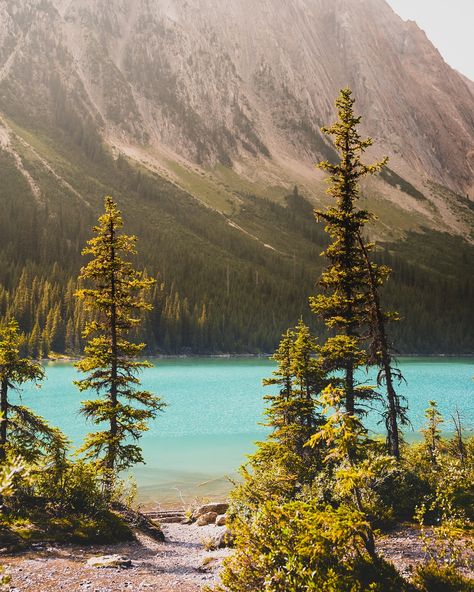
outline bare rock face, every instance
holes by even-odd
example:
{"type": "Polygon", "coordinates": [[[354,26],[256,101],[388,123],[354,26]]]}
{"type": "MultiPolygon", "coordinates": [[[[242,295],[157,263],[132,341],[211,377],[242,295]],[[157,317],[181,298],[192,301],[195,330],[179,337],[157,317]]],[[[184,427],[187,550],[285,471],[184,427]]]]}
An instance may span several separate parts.
{"type": "Polygon", "coordinates": [[[232,0],[74,0],[0,0],[0,110],[11,117],[32,118],[57,123],[58,118],[81,117],[90,128],[97,128],[107,141],[155,147],[200,164],[231,164],[249,159],[311,163],[332,153],[318,127],[334,119],[333,101],[340,88],[349,84],[353,90],[367,131],[376,139],[378,152],[391,156],[393,168],[409,179],[414,174],[428,177],[458,192],[474,195],[474,97],[472,84],[447,65],[423,32],[414,23],[401,20],[383,0],[232,0]]]}

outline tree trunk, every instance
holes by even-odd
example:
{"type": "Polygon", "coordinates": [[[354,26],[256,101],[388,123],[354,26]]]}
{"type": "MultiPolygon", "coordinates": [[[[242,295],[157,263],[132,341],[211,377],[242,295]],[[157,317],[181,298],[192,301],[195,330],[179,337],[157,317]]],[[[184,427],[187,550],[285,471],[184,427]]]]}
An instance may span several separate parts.
{"type": "Polygon", "coordinates": [[[1,414],[0,429],[0,461],[4,461],[6,457],[7,432],[8,414],[8,380],[4,379],[1,383],[0,396],[0,410],[1,414]]]}
{"type": "Polygon", "coordinates": [[[397,396],[393,384],[391,362],[392,362],[388,344],[385,326],[385,320],[382,312],[376,280],[366,247],[359,233],[358,239],[364,258],[367,270],[370,287],[373,310],[375,315],[376,329],[380,345],[380,364],[384,373],[389,407],[388,426],[388,441],[390,452],[398,461],[400,458],[400,438],[397,418],[398,414],[397,396]]]}
{"type": "MultiPolygon", "coordinates": [[[[106,489],[108,494],[111,494],[114,480],[114,474],[116,466],[117,448],[116,440],[118,432],[116,409],[117,403],[118,353],[117,346],[117,319],[116,296],[116,280],[115,269],[112,268],[110,289],[111,287],[111,316],[110,320],[111,340],[111,381],[109,395],[112,406],[112,410],[109,422],[110,434],[110,439],[107,456],[106,463],[107,474],[106,479],[106,489]]],[[[115,262],[115,248],[114,244],[115,238],[115,229],[113,220],[110,221],[110,240],[111,244],[110,257],[112,264],[115,262]]]]}
{"type": "Polygon", "coordinates": [[[346,397],[345,406],[347,414],[352,416],[355,415],[355,404],[354,381],[354,371],[352,361],[346,367],[345,375],[346,389],[346,397]]]}

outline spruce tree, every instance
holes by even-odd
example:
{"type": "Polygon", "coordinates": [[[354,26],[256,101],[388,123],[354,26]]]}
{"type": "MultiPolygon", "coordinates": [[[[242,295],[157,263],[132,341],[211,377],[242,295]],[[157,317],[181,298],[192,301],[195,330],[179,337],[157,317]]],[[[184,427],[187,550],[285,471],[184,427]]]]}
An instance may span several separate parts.
{"type": "Polygon", "coordinates": [[[56,447],[65,445],[62,435],[57,429],[52,427],[43,419],[26,406],[12,402],[12,392],[18,391],[26,382],[40,383],[44,377],[44,371],[41,364],[20,356],[21,338],[17,321],[13,319],[0,329],[0,461],[5,461],[8,450],[21,455],[29,460],[34,460],[43,454],[46,454],[56,447]]]}
{"type": "Polygon", "coordinates": [[[356,404],[365,401],[371,393],[368,389],[358,387],[354,374],[358,368],[366,366],[368,359],[363,342],[367,322],[368,280],[364,259],[358,240],[366,224],[372,217],[368,210],[357,208],[357,202],[360,196],[359,182],[364,176],[378,172],[387,160],[370,165],[364,164],[361,159],[363,152],[373,144],[371,138],[362,139],[357,130],[361,118],[354,115],[353,107],[354,101],[350,89],[342,89],[336,104],[338,111],[338,121],[329,128],[322,128],[325,133],[334,137],[334,144],[339,156],[339,162],[334,164],[327,161],[320,162],[319,167],[330,172],[330,186],[327,192],[336,199],[336,204],[325,211],[316,210],[316,218],[326,221],[326,230],[333,240],[324,253],[331,263],[323,273],[319,283],[323,291],[310,299],[312,310],[323,318],[329,330],[335,332],[326,342],[322,349],[326,371],[343,371],[343,377],[334,381],[342,386],[344,392],[343,403],[348,414],[353,416],[361,408],[356,404]]]}
{"type": "Polygon", "coordinates": [[[136,358],[143,352],[145,344],[131,342],[128,338],[141,322],[142,313],[151,309],[143,294],[155,283],[135,269],[128,258],[136,254],[136,237],[120,233],[123,223],[121,213],[111,197],[105,197],[105,211],[94,228],[94,236],[83,251],[83,255],[92,255],[92,260],[81,270],[80,281],[92,285],[76,291],[76,296],[83,301],[93,320],[86,323],[84,337],[87,341],[84,357],[76,365],[80,372],[88,373],[88,377],[75,382],[80,391],[93,390],[99,395],[98,399],[85,401],[82,406],[82,413],[97,425],[106,424],[106,429],[88,434],[82,449],[88,458],[95,458],[103,472],[106,492],[110,495],[117,473],[143,461],[141,449],[137,442],[147,428],[147,422],[155,417],[165,406],[160,398],[140,388],[139,372],[151,364],[136,358]]]}
{"type": "Polygon", "coordinates": [[[337,199],[336,207],[329,208],[326,212],[317,211],[317,217],[327,222],[327,230],[334,240],[326,252],[332,264],[321,279],[321,286],[330,294],[313,298],[313,309],[325,319],[328,327],[341,331],[334,342],[327,341],[326,352],[331,359],[332,368],[345,370],[345,409],[350,413],[356,412],[356,399],[373,396],[367,389],[357,392],[354,388],[354,370],[362,364],[378,366],[377,388],[386,387],[386,410],[384,414],[389,452],[396,458],[400,457],[400,424],[408,423],[405,406],[395,390],[395,382],[404,380],[401,372],[394,364],[392,350],[387,331],[387,322],[398,318],[397,313],[388,313],[383,310],[379,291],[390,273],[390,268],[384,265],[378,265],[370,258],[374,245],[365,241],[363,235],[365,225],[375,217],[368,211],[356,208],[360,193],[358,181],[368,174],[377,173],[386,163],[387,159],[372,165],[364,165],[360,159],[364,151],[373,144],[371,138],[361,140],[357,127],[362,118],[354,116],[352,92],[348,89],[343,89],[336,103],[339,114],[339,121],[323,131],[334,137],[334,143],[340,157],[338,165],[324,162],[319,166],[331,173],[331,186],[328,193],[337,199]],[[368,356],[364,352],[364,342],[367,338],[368,356]]]}
{"type": "Polygon", "coordinates": [[[326,385],[327,380],[317,357],[317,344],[308,327],[301,320],[295,329],[289,329],[285,332],[277,349],[272,358],[278,365],[272,377],[263,381],[264,386],[277,387],[277,392],[264,396],[267,405],[265,426],[271,429],[267,440],[258,444],[257,451],[249,457],[249,464],[241,470],[244,477],[244,483],[238,487],[233,496],[237,503],[255,509],[268,499],[290,500],[296,498],[304,488],[310,486],[322,465],[322,457],[321,450],[307,446],[308,441],[323,426],[324,420],[318,409],[318,396],[326,385]]]}
{"type": "Polygon", "coordinates": [[[396,459],[400,457],[400,424],[407,424],[406,408],[395,390],[395,382],[403,380],[403,376],[394,363],[391,345],[387,333],[387,321],[399,318],[396,313],[388,313],[383,310],[379,291],[390,273],[390,268],[384,265],[378,265],[370,258],[374,245],[365,241],[363,237],[365,225],[375,217],[368,211],[357,207],[357,202],[360,196],[359,182],[364,176],[377,173],[386,164],[387,158],[369,166],[361,161],[363,152],[372,145],[372,138],[362,139],[357,130],[361,118],[354,115],[354,101],[350,89],[343,89],[336,103],[338,110],[338,122],[323,131],[334,138],[334,144],[339,156],[339,163],[322,162],[319,166],[331,173],[329,194],[336,199],[336,204],[325,211],[316,211],[316,217],[327,222],[326,230],[334,240],[325,252],[331,263],[319,282],[324,292],[310,299],[313,311],[324,319],[329,329],[335,332],[322,349],[327,371],[343,371],[345,377],[337,382],[344,387],[343,403],[348,414],[354,414],[361,410],[357,403],[376,396],[375,392],[365,388],[358,388],[354,376],[357,368],[374,365],[379,367],[377,388],[385,386],[386,396],[384,416],[388,435],[387,440],[389,451],[396,459]]]}
{"type": "Polygon", "coordinates": [[[266,413],[267,421],[265,425],[274,429],[269,439],[278,443],[283,455],[286,451],[295,452],[303,461],[310,460],[314,453],[305,445],[321,423],[322,418],[317,409],[317,397],[325,385],[325,377],[320,366],[317,356],[317,344],[308,327],[301,319],[295,330],[288,330],[284,335],[277,350],[272,358],[279,366],[272,377],[263,381],[264,386],[279,386],[278,394],[267,395],[263,398],[269,403],[266,413]]]}

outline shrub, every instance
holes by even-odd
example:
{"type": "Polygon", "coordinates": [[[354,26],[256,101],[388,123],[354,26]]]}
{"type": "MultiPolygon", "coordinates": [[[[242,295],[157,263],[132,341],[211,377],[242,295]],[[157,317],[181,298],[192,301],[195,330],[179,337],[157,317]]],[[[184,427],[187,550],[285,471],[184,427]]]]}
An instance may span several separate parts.
{"type": "MultiPolygon", "coordinates": [[[[25,541],[31,542],[36,541],[91,543],[108,543],[133,539],[133,533],[122,518],[110,510],[103,491],[101,475],[94,464],[80,461],[73,462],[64,456],[61,458],[47,459],[40,464],[23,466],[21,471],[6,473],[7,477],[13,473],[13,486],[6,490],[10,495],[4,498],[4,511],[0,518],[0,541],[20,544],[25,541]]],[[[121,490],[116,493],[123,498],[124,492],[121,490]]],[[[8,486],[8,480],[4,476],[3,480],[8,486]]]]}
{"type": "Polygon", "coordinates": [[[331,507],[318,508],[313,505],[302,502],[292,502],[280,506],[269,501],[247,522],[235,517],[230,525],[236,536],[236,552],[225,561],[221,577],[223,585],[215,590],[235,592],[299,592],[303,591],[336,592],[406,592],[414,589],[399,576],[393,566],[376,556],[369,556],[365,550],[364,540],[370,527],[361,513],[342,507],[335,509],[331,507]]]}
{"type": "Polygon", "coordinates": [[[474,580],[466,578],[461,574],[452,566],[439,566],[435,561],[431,561],[418,567],[414,575],[413,581],[417,588],[421,592],[474,592],[474,580]]]}

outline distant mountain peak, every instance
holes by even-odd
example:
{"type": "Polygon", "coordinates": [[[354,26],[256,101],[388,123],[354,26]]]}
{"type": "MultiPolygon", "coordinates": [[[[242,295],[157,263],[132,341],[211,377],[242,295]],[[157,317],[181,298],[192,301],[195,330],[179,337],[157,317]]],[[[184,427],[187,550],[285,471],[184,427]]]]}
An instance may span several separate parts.
{"type": "Polygon", "coordinates": [[[390,155],[393,167],[411,180],[427,177],[472,198],[474,190],[474,101],[472,83],[450,68],[414,21],[402,21],[384,0],[289,0],[263,0],[256,4],[248,0],[132,0],[26,0],[19,7],[17,0],[0,0],[0,109],[9,116],[53,117],[58,91],[74,111],[96,123],[104,137],[112,141],[169,151],[191,162],[207,166],[264,159],[290,163],[296,159],[310,167],[314,161],[327,156],[329,148],[318,127],[334,118],[333,102],[339,88],[348,84],[353,88],[359,110],[364,117],[364,131],[375,137],[378,152],[390,155]]]}

